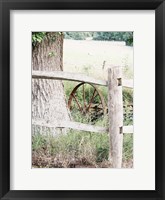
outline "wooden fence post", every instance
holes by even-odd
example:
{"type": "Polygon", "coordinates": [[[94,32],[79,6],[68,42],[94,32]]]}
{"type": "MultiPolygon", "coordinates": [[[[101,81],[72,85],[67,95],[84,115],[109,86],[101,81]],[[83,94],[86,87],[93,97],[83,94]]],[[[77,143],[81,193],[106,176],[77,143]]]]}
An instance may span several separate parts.
{"type": "Polygon", "coordinates": [[[121,168],[122,164],[122,158],[123,138],[123,107],[122,88],[122,71],[121,67],[115,67],[108,69],[108,100],[109,120],[109,124],[110,144],[110,159],[112,162],[113,169],[114,168],[121,168]]]}

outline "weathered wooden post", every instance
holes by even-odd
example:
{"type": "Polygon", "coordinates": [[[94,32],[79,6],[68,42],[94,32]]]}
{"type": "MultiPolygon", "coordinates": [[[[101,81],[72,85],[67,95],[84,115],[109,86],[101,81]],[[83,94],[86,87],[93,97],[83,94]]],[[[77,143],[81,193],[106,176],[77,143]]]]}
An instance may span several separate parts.
{"type": "Polygon", "coordinates": [[[112,162],[113,168],[121,168],[122,164],[122,158],[123,138],[123,107],[122,88],[122,69],[123,68],[119,67],[108,68],[108,100],[109,120],[109,124],[110,144],[110,159],[112,162]]]}

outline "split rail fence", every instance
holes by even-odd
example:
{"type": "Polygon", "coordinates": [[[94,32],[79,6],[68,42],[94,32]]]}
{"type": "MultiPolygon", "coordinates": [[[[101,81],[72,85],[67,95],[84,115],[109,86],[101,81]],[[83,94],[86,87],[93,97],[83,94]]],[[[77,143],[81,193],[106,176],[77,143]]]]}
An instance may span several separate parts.
{"type": "Polygon", "coordinates": [[[128,133],[133,133],[133,126],[123,126],[123,104],[122,87],[133,89],[133,80],[122,80],[122,67],[114,67],[108,69],[108,77],[107,81],[97,79],[81,74],[72,73],[60,71],[51,72],[43,71],[33,71],[32,78],[37,79],[45,79],[62,80],[66,80],[83,82],[93,84],[100,85],[108,87],[108,103],[109,123],[109,127],[102,127],[86,124],[76,122],[68,121],[60,121],[56,122],[56,125],[47,123],[47,124],[41,122],[33,121],[32,122],[34,125],[50,127],[63,128],[69,128],[79,130],[87,131],[91,132],[102,133],[106,132],[109,133],[110,139],[110,157],[114,168],[121,168],[122,164],[122,160],[123,138],[123,134],[128,133]]]}

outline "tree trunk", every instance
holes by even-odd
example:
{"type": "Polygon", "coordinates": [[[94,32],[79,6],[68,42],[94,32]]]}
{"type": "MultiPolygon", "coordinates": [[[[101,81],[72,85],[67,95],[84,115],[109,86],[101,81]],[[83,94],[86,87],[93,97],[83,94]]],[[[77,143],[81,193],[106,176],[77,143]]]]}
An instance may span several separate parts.
{"type": "MultiPolygon", "coordinates": [[[[66,121],[70,119],[65,97],[63,84],[61,80],[56,80],[32,79],[32,116],[33,120],[40,121],[38,120],[43,120],[47,123],[54,123],[57,121],[62,120],[66,121]]],[[[62,65],[63,57],[63,35],[58,32],[48,32],[42,41],[32,48],[32,69],[42,71],[58,71],[63,70],[63,63],[62,65]]],[[[37,131],[38,132],[42,132],[44,128],[37,128],[37,129],[33,127],[33,133],[37,131]]],[[[55,133],[55,129],[51,129],[51,132],[55,133]]],[[[44,129],[44,131],[48,132],[48,129],[44,129]]]]}

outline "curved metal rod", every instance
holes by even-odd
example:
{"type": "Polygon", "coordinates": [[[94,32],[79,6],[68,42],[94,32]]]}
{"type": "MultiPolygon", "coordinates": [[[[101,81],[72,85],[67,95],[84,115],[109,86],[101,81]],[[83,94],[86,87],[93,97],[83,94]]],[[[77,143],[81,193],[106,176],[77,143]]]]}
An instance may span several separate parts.
{"type": "MultiPolygon", "coordinates": [[[[102,95],[100,90],[95,86],[89,83],[87,84],[91,85],[95,90],[95,92],[97,92],[100,97],[102,106],[103,106],[103,112],[105,116],[106,113],[106,107],[103,95],[102,95]]],[[[68,101],[68,108],[70,109],[71,108],[71,104],[72,100],[74,97],[73,95],[80,86],[85,84],[85,82],[81,82],[83,83],[78,84],[72,91],[68,101]]],[[[90,105],[89,105],[87,109],[89,112],[89,110],[91,106],[92,105],[90,105]]],[[[92,100],[90,100],[90,103],[91,104],[91,102],[94,98],[95,97],[95,95],[92,100]]],[[[82,107],[81,110],[82,112],[82,107]]]]}

